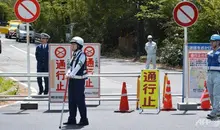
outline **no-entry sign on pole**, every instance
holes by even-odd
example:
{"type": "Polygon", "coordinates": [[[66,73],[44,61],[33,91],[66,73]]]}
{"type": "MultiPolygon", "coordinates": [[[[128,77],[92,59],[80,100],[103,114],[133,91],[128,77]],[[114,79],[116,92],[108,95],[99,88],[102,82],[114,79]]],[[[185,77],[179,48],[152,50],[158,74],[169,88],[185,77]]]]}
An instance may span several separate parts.
{"type": "Polygon", "coordinates": [[[176,5],[176,6],[173,11],[173,15],[175,22],[179,25],[183,27],[187,27],[191,26],[196,22],[198,18],[198,13],[199,15],[197,7],[191,2],[185,1],[183,1],[176,5]]]}
{"type": "Polygon", "coordinates": [[[33,22],[39,17],[40,13],[40,6],[37,0],[19,0],[15,3],[14,10],[15,14],[17,18],[24,22],[29,23],[33,22]]]}

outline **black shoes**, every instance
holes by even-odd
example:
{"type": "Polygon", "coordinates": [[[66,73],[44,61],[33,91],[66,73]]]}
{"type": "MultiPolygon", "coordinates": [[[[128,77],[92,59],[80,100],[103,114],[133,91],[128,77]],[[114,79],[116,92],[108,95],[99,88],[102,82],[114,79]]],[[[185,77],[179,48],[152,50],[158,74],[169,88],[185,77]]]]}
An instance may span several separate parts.
{"type": "Polygon", "coordinates": [[[79,123],[76,125],[84,126],[89,125],[88,119],[83,120],[81,119],[79,123]]]}
{"type": "Polygon", "coordinates": [[[76,125],[76,121],[68,121],[64,123],[62,124],[64,125],[76,125]]]}
{"type": "Polygon", "coordinates": [[[41,94],[48,95],[48,92],[39,92],[38,95],[43,95],[41,94]]]}
{"type": "Polygon", "coordinates": [[[76,121],[68,121],[62,124],[65,125],[75,125],[84,126],[89,125],[88,119],[82,120],[82,118],[78,124],[77,125],[76,121]]]}

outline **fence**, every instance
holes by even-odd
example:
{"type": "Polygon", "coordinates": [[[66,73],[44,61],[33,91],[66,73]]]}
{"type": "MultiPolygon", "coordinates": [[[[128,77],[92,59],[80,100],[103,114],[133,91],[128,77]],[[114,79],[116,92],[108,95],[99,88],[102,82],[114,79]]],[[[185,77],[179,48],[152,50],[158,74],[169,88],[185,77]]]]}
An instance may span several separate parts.
{"type": "MultiPolygon", "coordinates": [[[[29,96],[11,95],[0,95],[0,101],[49,101],[49,97],[46,95],[30,95],[30,98],[26,98],[29,96]]],[[[137,79],[140,75],[140,72],[104,72],[97,75],[88,75],[88,77],[137,77],[137,79]]],[[[49,75],[49,73],[33,73],[27,74],[29,73],[22,73],[19,72],[15,73],[0,73],[0,77],[48,77],[49,75]]],[[[118,101],[121,99],[119,98],[86,98],[86,101],[118,101]]],[[[182,74],[182,72],[165,72],[165,75],[177,75],[182,74]]],[[[104,97],[107,96],[121,96],[121,94],[101,94],[100,96],[104,97]]],[[[137,93],[128,93],[127,96],[137,96],[137,93]]],[[[130,98],[127,100],[132,101],[138,101],[138,99],[136,98],[130,98]]],[[[181,96],[181,94],[171,94],[174,96],[181,96]]],[[[24,80],[22,80],[22,82],[27,82],[24,80]]],[[[31,82],[36,82],[36,80],[35,80],[31,82]]],[[[20,80],[19,82],[21,82],[20,80]]]]}

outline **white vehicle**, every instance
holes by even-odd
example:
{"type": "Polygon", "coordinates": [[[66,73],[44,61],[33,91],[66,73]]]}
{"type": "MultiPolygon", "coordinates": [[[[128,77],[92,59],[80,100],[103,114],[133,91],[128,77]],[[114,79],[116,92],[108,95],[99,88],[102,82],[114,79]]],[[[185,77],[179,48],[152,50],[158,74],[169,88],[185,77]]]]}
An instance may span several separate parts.
{"type": "MultiPolygon", "coordinates": [[[[22,40],[26,40],[27,32],[26,24],[19,24],[16,31],[16,41],[21,42],[22,40]]],[[[29,39],[30,37],[30,42],[33,42],[34,44],[35,40],[35,32],[31,25],[29,27],[29,37],[30,35],[29,39]]]]}

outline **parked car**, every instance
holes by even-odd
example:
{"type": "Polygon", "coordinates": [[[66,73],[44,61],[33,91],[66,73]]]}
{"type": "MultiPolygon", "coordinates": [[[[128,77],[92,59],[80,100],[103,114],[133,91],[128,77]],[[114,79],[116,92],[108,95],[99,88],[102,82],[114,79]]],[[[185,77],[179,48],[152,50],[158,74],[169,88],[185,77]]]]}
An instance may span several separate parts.
{"type": "MultiPolygon", "coordinates": [[[[16,41],[21,42],[22,40],[26,40],[27,38],[27,28],[26,24],[22,24],[24,23],[20,24],[17,26],[16,33],[16,41]]],[[[35,31],[31,25],[29,27],[29,34],[30,42],[33,42],[34,44],[35,40],[35,31]]]]}

